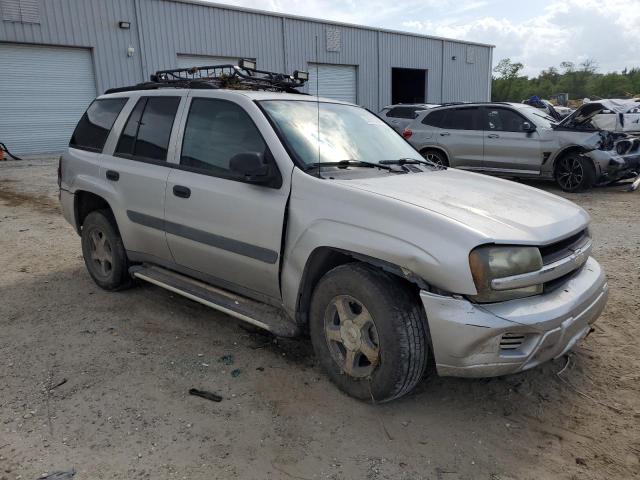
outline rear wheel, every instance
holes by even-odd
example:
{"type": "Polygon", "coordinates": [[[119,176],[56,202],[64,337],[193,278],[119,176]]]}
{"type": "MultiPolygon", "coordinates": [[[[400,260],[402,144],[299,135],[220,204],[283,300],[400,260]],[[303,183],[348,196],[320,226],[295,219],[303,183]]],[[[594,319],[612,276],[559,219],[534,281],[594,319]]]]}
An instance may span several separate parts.
{"type": "Polygon", "coordinates": [[[310,332],[314,350],[319,361],[331,379],[341,390],[358,399],[376,402],[385,402],[403,396],[412,390],[421,379],[427,365],[428,347],[425,316],[422,308],[410,290],[393,276],[363,264],[348,264],[337,267],[326,274],[317,285],[312,298],[310,316],[310,332]]]}
{"type": "Polygon", "coordinates": [[[427,160],[432,162],[440,166],[446,167],[450,166],[445,154],[437,150],[432,149],[428,149],[420,152],[423,157],[427,160]]]}
{"type": "Polygon", "coordinates": [[[568,154],[559,159],[556,165],[555,172],[555,178],[556,182],[564,192],[576,192],[586,190],[590,188],[594,185],[596,176],[595,168],[592,161],[588,158],[578,154],[568,154]]]}
{"type": "Polygon", "coordinates": [[[107,210],[100,210],[89,213],[83,223],[81,236],[84,261],[90,275],[99,286],[106,290],[118,290],[130,286],[131,279],[128,273],[128,262],[123,244],[111,212],[107,210]]]}

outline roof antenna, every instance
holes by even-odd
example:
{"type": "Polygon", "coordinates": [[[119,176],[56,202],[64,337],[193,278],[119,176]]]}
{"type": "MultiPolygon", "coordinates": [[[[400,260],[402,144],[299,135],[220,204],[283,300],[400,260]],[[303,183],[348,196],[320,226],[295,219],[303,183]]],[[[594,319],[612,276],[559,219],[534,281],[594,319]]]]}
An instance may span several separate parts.
{"type": "Polygon", "coordinates": [[[316,74],[316,95],[317,117],[317,139],[318,147],[317,170],[317,177],[322,179],[320,168],[321,160],[320,125],[320,113],[319,90],[319,58],[318,41],[318,37],[316,34],[315,39],[316,74]]]}

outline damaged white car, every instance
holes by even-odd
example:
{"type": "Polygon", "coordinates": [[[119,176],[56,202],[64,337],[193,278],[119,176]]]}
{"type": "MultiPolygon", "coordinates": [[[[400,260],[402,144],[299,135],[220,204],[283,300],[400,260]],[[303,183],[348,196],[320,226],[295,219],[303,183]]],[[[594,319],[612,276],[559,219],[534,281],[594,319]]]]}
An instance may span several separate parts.
{"type": "Polygon", "coordinates": [[[447,166],[516,178],[534,177],[552,179],[565,191],[575,192],[637,176],[640,170],[640,138],[627,133],[603,130],[592,124],[593,117],[615,106],[600,102],[593,102],[584,105],[559,123],[539,109],[519,103],[479,103],[438,107],[423,112],[403,131],[403,136],[429,160],[447,166]]]}

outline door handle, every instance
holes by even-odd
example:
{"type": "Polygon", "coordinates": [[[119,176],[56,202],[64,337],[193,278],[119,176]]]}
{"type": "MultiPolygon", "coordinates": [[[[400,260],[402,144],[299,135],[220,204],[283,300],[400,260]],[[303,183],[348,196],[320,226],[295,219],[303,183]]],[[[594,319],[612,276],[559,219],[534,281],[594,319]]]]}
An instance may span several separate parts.
{"type": "Polygon", "coordinates": [[[174,185],[173,188],[173,194],[178,197],[185,198],[189,198],[191,194],[191,190],[189,188],[182,186],[178,185],[174,185]]]}
{"type": "Polygon", "coordinates": [[[499,135],[497,134],[491,134],[487,135],[487,138],[499,138],[499,135]]]}
{"type": "Polygon", "coordinates": [[[119,173],[116,171],[111,170],[107,170],[106,173],[106,178],[109,180],[114,181],[118,181],[119,179],[119,173]]]}
{"type": "Polygon", "coordinates": [[[448,136],[451,134],[448,132],[444,132],[440,133],[440,136],[448,136]]]}

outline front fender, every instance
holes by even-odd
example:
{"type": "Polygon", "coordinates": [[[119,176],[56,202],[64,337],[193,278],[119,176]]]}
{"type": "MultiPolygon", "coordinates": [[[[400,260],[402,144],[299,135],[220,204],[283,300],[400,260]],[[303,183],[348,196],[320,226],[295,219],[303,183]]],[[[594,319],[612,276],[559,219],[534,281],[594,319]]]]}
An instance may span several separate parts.
{"type": "Polygon", "coordinates": [[[282,271],[282,283],[283,301],[288,310],[294,312],[300,290],[307,261],[315,250],[319,248],[330,248],[343,251],[351,252],[379,260],[413,272],[437,271],[440,264],[431,254],[408,241],[385,233],[331,220],[322,219],[314,221],[298,238],[296,242],[285,251],[284,267],[282,271]]]}

